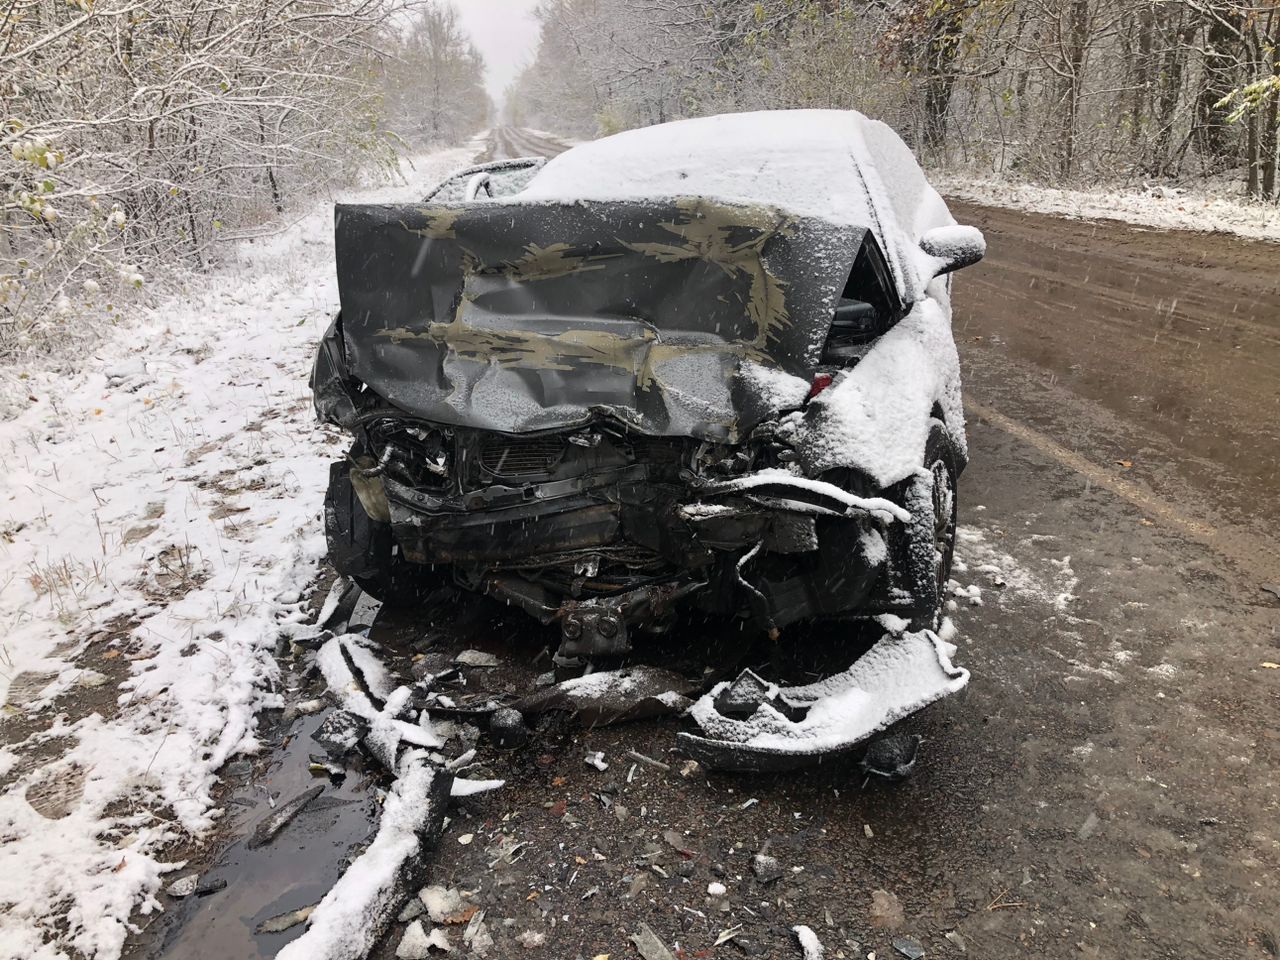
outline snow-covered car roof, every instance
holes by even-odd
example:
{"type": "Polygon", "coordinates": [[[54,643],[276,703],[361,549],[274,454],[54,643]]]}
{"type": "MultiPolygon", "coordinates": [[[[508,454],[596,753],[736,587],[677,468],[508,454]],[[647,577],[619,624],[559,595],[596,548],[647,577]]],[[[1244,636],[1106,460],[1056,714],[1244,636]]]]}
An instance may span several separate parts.
{"type": "Polygon", "coordinates": [[[576,146],[548,162],[517,197],[523,200],[669,200],[682,197],[702,197],[737,203],[767,204],[800,215],[871,230],[883,247],[905,302],[916,301],[932,274],[920,258],[919,237],[930,228],[954,223],[938,193],[929,185],[909,149],[889,126],[851,110],[783,110],[717,115],[640,128],[576,146]]]}

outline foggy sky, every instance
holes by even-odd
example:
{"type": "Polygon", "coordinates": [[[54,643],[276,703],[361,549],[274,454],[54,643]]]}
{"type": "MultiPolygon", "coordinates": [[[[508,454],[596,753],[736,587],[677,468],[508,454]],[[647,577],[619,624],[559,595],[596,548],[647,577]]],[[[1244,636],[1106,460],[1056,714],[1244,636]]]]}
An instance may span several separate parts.
{"type": "Polygon", "coordinates": [[[538,37],[538,25],[531,13],[538,0],[454,0],[454,4],[460,15],[463,27],[467,30],[486,63],[486,88],[495,102],[500,103],[505,89],[522,67],[531,60],[538,37]]]}

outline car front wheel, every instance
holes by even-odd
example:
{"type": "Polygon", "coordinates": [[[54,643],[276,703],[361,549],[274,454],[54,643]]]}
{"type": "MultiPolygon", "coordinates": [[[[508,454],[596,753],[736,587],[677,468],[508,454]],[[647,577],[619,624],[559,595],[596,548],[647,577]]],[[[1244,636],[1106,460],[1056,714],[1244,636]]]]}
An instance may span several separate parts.
{"type": "Polygon", "coordinates": [[[922,468],[911,482],[907,494],[908,508],[913,515],[910,543],[913,590],[917,601],[916,611],[911,620],[911,629],[937,629],[941,622],[942,608],[951,574],[957,531],[957,495],[958,459],[954,446],[942,421],[933,421],[922,459],[922,468]]]}

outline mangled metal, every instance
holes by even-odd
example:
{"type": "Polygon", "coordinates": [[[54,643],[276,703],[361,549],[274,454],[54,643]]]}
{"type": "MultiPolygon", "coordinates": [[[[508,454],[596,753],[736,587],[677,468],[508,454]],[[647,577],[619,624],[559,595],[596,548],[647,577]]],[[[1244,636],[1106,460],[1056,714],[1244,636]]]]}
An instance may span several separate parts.
{"type": "Polygon", "coordinates": [[[817,365],[829,320],[863,232],[765,207],[734,206],[692,199],[662,204],[610,202],[564,204],[508,202],[450,206],[338,206],[336,245],[342,322],[326,340],[314,383],[320,416],[344,426],[376,414],[378,400],[390,405],[396,415],[444,424],[510,433],[570,427],[606,417],[642,434],[736,441],[771,412],[767,397],[754,396],[737,375],[742,360],[753,360],[807,379],[817,365]],[[344,383],[369,385],[374,395],[343,389],[344,383]]]}

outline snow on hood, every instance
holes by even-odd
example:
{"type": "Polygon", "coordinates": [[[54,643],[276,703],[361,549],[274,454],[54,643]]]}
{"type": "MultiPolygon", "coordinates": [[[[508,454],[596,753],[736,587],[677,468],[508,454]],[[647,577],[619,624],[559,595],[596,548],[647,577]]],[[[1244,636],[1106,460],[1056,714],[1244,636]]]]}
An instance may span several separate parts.
{"type": "Polygon", "coordinates": [[[934,264],[919,248],[919,238],[929,228],[955,224],[943,201],[927,181],[909,149],[889,126],[851,110],[781,110],[718,115],[640,128],[576,146],[548,162],[518,197],[525,199],[638,200],[697,196],[732,202],[766,203],[800,215],[873,230],[885,251],[904,302],[916,302],[931,277],[934,264]]]}

